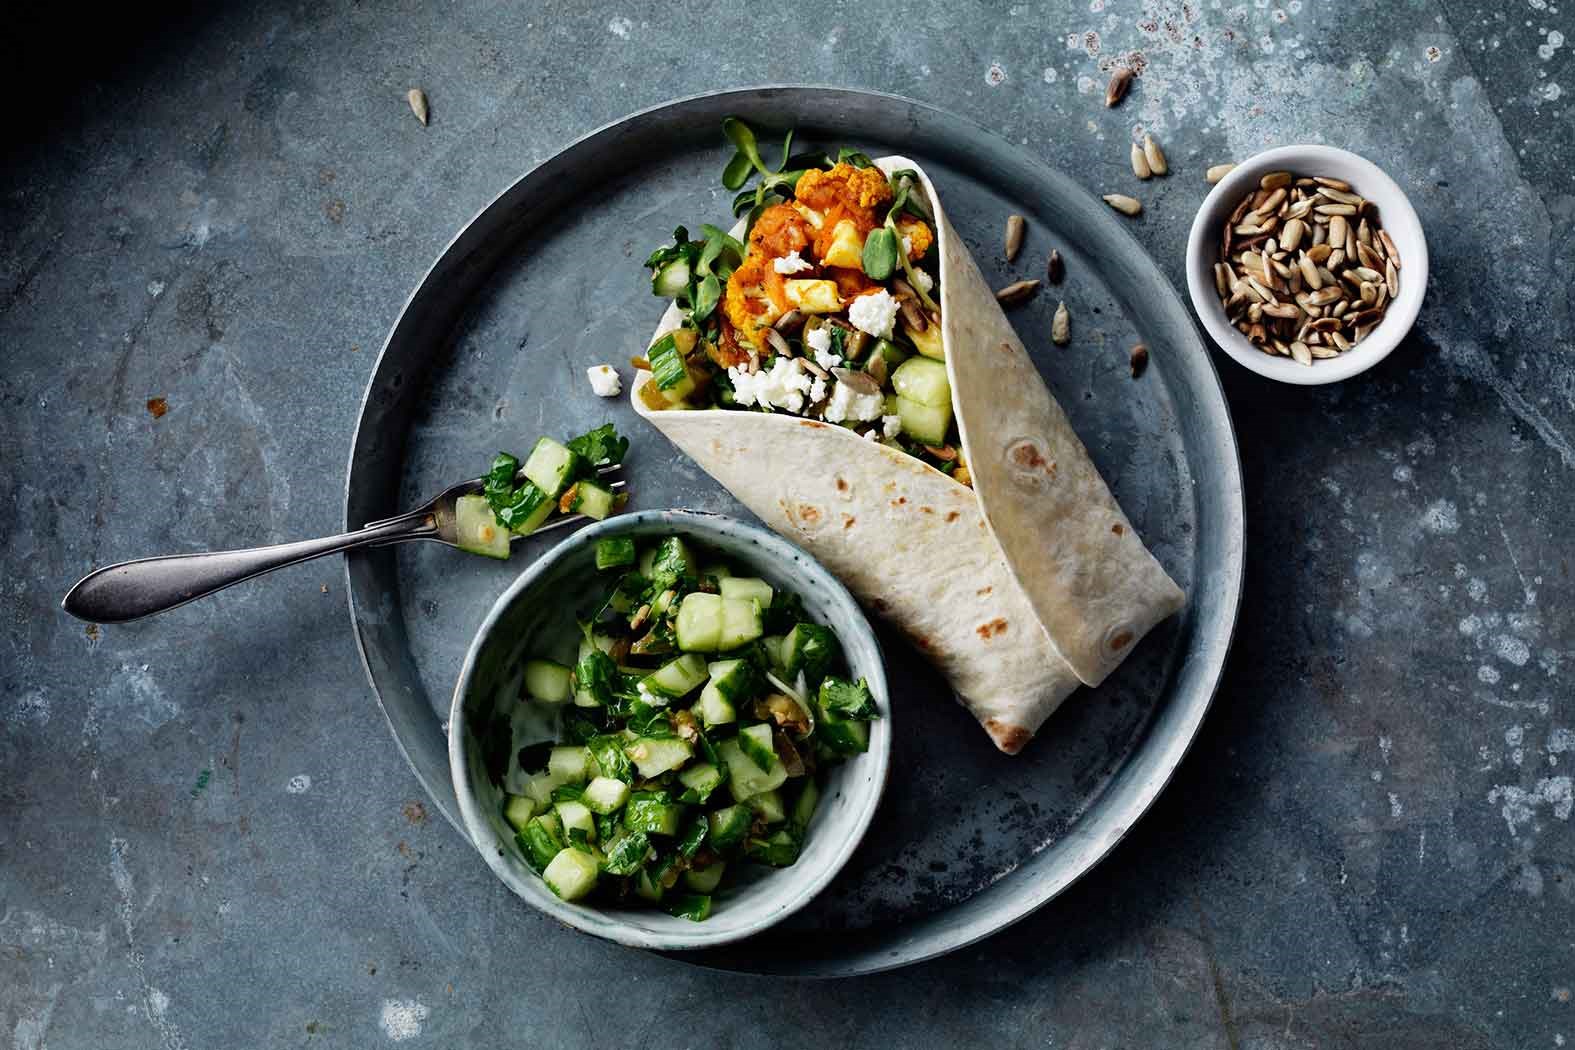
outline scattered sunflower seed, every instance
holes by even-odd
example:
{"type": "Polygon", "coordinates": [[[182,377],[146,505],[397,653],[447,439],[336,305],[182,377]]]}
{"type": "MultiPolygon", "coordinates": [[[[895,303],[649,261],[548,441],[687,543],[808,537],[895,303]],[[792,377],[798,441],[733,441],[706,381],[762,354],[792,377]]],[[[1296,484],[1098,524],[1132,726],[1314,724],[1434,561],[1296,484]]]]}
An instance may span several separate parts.
{"type": "Polygon", "coordinates": [[[1120,194],[1105,194],[1103,200],[1111,207],[1129,216],[1137,216],[1142,210],[1141,202],[1134,198],[1120,194]]]}
{"type": "Polygon", "coordinates": [[[1016,305],[1026,301],[1033,296],[1039,287],[1041,282],[1035,278],[1014,282],[996,291],[995,296],[998,302],[1004,305],[1016,305]]]}
{"type": "Polygon", "coordinates": [[[1020,250],[1024,237],[1026,226],[1026,220],[1020,214],[1011,214],[1007,221],[1005,237],[1005,256],[1008,261],[1014,261],[1020,250]]]}
{"type": "Polygon", "coordinates": [[[1259,183],[1261,190],[1270,191],[1288,186],[1292,183],[1292,173],[1285,171],[1277,171],[1268,173],[1261,177],[1259,183]]]}
{"type": "Polygon", "coordinates": [[[1236,165],[1234,163],[1224,163],[1211,166],[1206,170],[1205,176],[1208,183],[1213,184],[1220,182],[1236,165]]]}
{"type": "Polygon", "coordinates": [[[1065,266],[1061,255],[1057,249],[1052,249],[1047,262],[1047,278],[1051,284],[1059,284],[1063,281],[1065,274],[1065,266]]]}
{"type": "Polygon", "coordinates": [[[407,94],[407,99],[412,112],[423,126],[429,125],[429,107],[427,98],[422,88],[411,88],[407,94]]]}
{"type": "Polygon", "coordinates": [[[1132,378],[1136,379],[1144,372],[1148,364],[1149,352],[1145,344],[1139,343],[1131,348],[1129,361],[1132,378]]]}
{"type": "Polygon", "coordinates": [[[1066,346],[1070,339],[1070,314],[1063,300],[1058,306],[1053,317],[1051,331],[1051,337],[1054,344],[1058,346],[1066,346]]]}
{"type": "Polygon", "coordinates": [[[1168,175],[1168,161],[1160,146],[1149,134],[1145,134],[1142,149],[1146,160],[1150,169],[1154,175],[1163,176],[1168,175]]]}
{"type": "Polygon", "coordinates": [[[1105,94],[1105,104],[1107,108],[1115,107],[1126,94],[1133,77],[1133,72],[1128,68],[1123,67],[1117,69],[1112,76],[1107,86],[1105,94]]]}
{"type": "Polygon", "coordinates": [[[1130,145],[1130,162],[1134,175],[1141,180],[1148,180],[1153,173],[1144,151],[1138,144],[1134,143],[1130,145]]]}

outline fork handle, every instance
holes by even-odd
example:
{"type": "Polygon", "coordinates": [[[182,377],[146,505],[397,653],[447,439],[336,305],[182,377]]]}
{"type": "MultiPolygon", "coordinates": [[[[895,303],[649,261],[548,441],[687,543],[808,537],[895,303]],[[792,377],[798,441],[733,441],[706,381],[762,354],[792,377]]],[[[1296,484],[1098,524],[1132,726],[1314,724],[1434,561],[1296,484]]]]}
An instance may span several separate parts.
{"type": "Polygon", "coordinates": [[[121,623],[162,612],[271,571],[330,554],[362,547],[427,537],[437,532],[430,513],[413,513],[376,523],[356,531],[326,537],[247,549],[155,557],[123,562],[95,570],[77,583],[62,600],[62,609],[74,616],[94,623],[121,623]]]}

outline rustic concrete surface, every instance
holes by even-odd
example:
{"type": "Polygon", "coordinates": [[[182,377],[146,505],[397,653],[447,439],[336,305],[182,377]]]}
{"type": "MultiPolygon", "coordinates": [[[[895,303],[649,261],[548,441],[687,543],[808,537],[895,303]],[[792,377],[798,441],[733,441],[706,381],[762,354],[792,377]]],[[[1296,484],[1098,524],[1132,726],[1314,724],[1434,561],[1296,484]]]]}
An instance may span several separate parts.
{"type": "Polygon", "coordinates": [[[1086,4],[1000,8],[969,2],[878,15],[822,1],[712,15],[626,0],[591,12],[544,4],[267,3],[130,20],[86,55],[20,34],[6,109],[17,116],[0,181],[0,489],[4,502],[0,716],[0,1031],[16,1048],[337,1045],[727,1046],[838,1045],[1129,1047],[1558,1047],[1575,1038],[1575,835],[1571,829],[1575,646],[1568,524],[1575,509],[1575,378],[1569,298],[1575,110],[1565,2],[1086,4]],[[1028,144],[1096,190],[1129,189],[1124,143],[1142,126],[1165,141],[1175,175],[1141,188],[1149,209],[1134,228],[1179,287],[1184,236],[1206,164],[1280,142],[1324,140],[1371,156],[1411,193],[1433,242],[1433,278],[1417,334],[1376,373],[1329,390],[1276,389],[1221,360],[1249,480],[1249,586],[1231,671],[1201,739],[1158,807],[1098,873],[1031,920],[966,953],[883,977],[811,985],[716,976],[579,938],[522,911],[449,828],[427,816],[360,675],[333,563],[280,574],[144,625],[87,630],[56,610],[63,590],[91,565],[156,551],[276,540],[335,528],[346,447],[371,356],[412,284],[458,225],[517,174],[584,130],[664,97],[767,80],[880,87],[948,106],[1028,144]],[[1140,60],[1144,71],[1121,109],[1102,109],[1103,69],[1116,57],[1140,60]],[[417,82],[431,92],[432,127],[413,122],[402,93],[417,82]]]}

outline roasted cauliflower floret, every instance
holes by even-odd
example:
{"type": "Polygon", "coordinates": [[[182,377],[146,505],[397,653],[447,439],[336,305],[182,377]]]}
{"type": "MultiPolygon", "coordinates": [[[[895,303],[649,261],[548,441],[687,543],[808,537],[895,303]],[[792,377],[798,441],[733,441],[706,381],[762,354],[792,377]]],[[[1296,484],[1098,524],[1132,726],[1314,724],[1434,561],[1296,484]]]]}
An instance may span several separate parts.
{"type": "Polygon", "coordinates": [[[924,257],[934,241],[934,234],[930,227],[921,220],[904,215],[896,220],[899,236],[907,241],[909,259],[918,260],[924,257]]]}

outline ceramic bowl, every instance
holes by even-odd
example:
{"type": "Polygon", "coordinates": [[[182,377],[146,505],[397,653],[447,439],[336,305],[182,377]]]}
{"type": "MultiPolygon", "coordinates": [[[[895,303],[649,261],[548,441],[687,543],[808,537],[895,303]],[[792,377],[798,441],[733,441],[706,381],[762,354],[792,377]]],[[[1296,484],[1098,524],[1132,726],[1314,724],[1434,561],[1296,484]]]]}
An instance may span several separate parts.
{"type": "Polygon", "coordinates": [[[1186,261],[1187,279],[1192,306],[1215,342],[1241,365],[1268,378],[1299,385],[1316,385],[1344,380],[1371,367],[1388,355],[1411,329],[1420,309],[1428,277],[1428,252],[1421,224],[1407,197],[1389,176],[1369,161],[1345,150],[1319,145],[1294,145],[1267,150],[1234,167],[1211,191],[1199,209],[1190,232],[1186,261]],[[1230,325],[1215,288],[1213,266],[1219,260],[1220,229],[1241,198],[1256,188],[1264,173],[1286,169],[1298,176],[1318,175],[1349,181],[1353,191],[1377,203],[1380,223],[1394,241],[1400,255],[1399,290],[1377,327],[1362,341],[1333,359],[1316,359],[1307,367],[1288,357],[1266,354],[1230,325]]]}
{"type": "Polygon", "coordinates": [[[575,534],[527,567],[491,608],[468,650],[454,695],[448,732],[450,768],[465,828],[488,865],[516,894],[546,914],[580,930],[630,946],[663,950],[699,949],[723,945],[758,933],[806,905],[841,869],[868,828],[887,780],[891,739],[890,707],[880,648],[867,618],[844,586],[806,553],[765,529],[719,515],[686,511],[645,511],[616,516],[575,534]],[[699,923],[654,910],[565,902],[557,898],[524,862],[501,812],[502,788],[488,777],[478,732],[499,708],[512,708],[520,692],[521,663],[530,656],[575,644],[574,614],[591,612],[609,578],[593,565],[596,541],[617,535],[649,540],[671,534],[799,596],[810,619],[830,626],[841,640],[852,677],[866,679],[882,716],[872,723],[868,751],[831,769],[798,862],[782,870],[744,865],[745,878],[716,897],[711,917],[699,923]]]}

